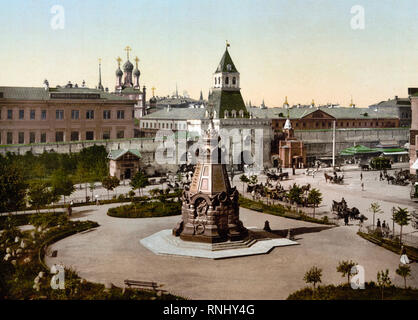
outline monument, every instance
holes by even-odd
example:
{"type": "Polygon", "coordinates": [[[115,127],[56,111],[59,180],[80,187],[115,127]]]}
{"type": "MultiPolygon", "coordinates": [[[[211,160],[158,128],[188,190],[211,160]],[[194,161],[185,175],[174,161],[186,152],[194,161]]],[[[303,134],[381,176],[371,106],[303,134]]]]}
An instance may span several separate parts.
{"type": "Polygon", "coordinates": [[[210,127],[204,132],[204,145],[203,149],[198,156],[199,158],[190,186],[184,189],[182,196],[182,219],[173,230],[173,235],[178,236],[183,240],[209,243],[213,243],[242,240],[248,237],[248,231],[239,219],[239,209],[238,200],[239,194],[235,186],[232,189],[227,173],[225,164],[221,163],[221,152],[218,144],[220,140],[218,132],[214,128],[213,122],[211,118],[210,127]]]}

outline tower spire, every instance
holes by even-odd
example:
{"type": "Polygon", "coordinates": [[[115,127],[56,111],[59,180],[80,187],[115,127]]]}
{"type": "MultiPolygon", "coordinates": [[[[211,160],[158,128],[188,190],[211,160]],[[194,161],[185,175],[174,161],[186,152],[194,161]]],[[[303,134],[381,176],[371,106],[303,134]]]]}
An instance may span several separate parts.
{"type": "Polygon", "coordinates": [[[100,58],[98,59],[99,63],[99,78],[98,89],[103,91],[104,89],[103,84],[102,86],[101,71],[101,63],[102,59],[100,58]]]}

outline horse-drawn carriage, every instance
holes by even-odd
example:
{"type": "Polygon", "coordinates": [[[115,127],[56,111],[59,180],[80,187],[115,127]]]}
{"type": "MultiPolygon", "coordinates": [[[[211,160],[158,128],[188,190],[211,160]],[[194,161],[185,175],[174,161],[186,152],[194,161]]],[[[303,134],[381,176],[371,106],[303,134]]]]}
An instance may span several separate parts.
{"type": "Polygon", "coordinates": [[[277,181],[279,180],[282,181],[285,179],[289,179],[289,175],[288,172],[282,172],[278,174],[267,171],[266,173],[268,180],[277,181]]]}
{"type": "Polygon", "coordinates": [[[344,182],[344,175],[338,176],[335,171],[333,176],[326,173],[324,173],[324,175],[326,182],[330,181],[332,183],[339,184],[343,184],[344,182]]]}
{"type": "Polygon", "coordinates": [[[384,170],[384,178],[388,181],[388,185],[389,184],[404,186],[409,185],[410,182],[412,178],[408,170],[402,170],[399,172],[395,172],[394,176],[388,174],[386,170],[384,170]]]}
{"type": "Polygon", "coordinates": [[[331,207],[332,212],[336,214],[338,218],[339,219],[343,219],[347,222],[349,220],[359,220],[362,222],[368,218],[364,216],[364,215],[360,213],[359,209],[355,207],[349,208],[346,202],[343,197],[341,202],[340,202],[333,200],[332,209],[331,207]]]}

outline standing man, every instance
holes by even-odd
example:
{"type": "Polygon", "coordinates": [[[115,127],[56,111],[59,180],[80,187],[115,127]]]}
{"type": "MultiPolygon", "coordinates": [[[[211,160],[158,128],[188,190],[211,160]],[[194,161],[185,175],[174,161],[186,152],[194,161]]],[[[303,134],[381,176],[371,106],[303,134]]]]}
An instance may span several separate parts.
{"type": "Polygon", "coordinates": [[[360,179],[362,182],[363,176],[362,171],[360,174],[360,179]]]}

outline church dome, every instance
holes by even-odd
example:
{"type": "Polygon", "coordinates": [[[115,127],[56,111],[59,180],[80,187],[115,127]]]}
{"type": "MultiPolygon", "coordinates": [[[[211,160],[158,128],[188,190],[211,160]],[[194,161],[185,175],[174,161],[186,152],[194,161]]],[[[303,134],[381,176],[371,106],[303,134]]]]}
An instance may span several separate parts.
{"type": "Polygon", "coordinates": [[[116,71],[116,76],[118,77],[122,77],[123,75],[123,73],[121,69],[119,67],[116,71]]]}
{"type": "Polygon", "coordinates": [[[140,76],[140,72],[139,69],[136,68],[134,71],[134,76],[140,77],[138,76],[140,76]]]}
{"type": "Polygon", "coordinates": [[[128,60],[123,66],[124,71],[127,72],[132,72],[132,71],[134,67],[132,63],[128,60]]]}
{"type": "Polygon", "coordinates": [[[151,105],[152,104],[155,104],[157,101],[158,100],[154,97],[153,96],[150,100],[151,105]]]}

